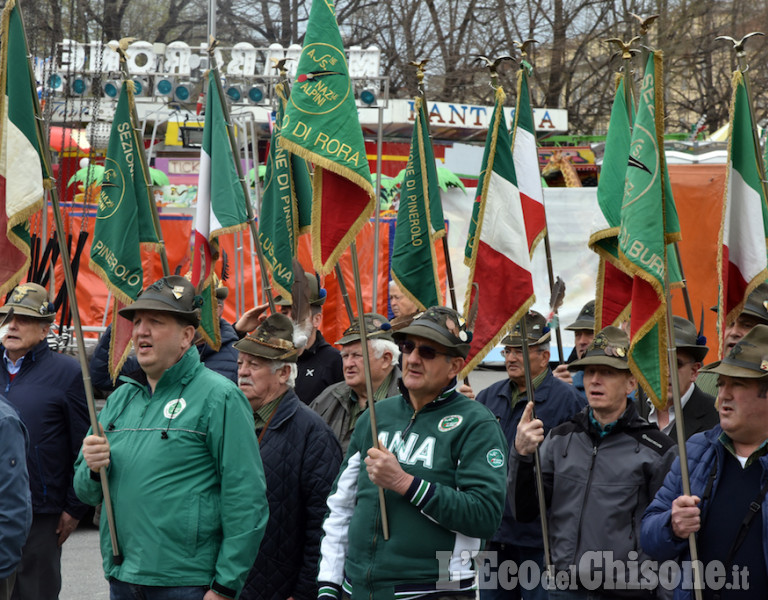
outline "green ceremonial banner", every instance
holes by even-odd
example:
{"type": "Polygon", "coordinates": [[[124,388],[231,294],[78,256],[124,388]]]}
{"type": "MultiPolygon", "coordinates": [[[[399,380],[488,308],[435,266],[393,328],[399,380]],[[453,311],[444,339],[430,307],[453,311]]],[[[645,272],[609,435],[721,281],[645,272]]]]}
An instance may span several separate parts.
{"type": "Polygon", "coordinates": [[[630,368],[649,397],[657,407],[665,407],[667,399],[667,358],[666,287],[667,244],[679,240],[679,224],[673,200],[670,193],[663,151],[663,115],[662,58],[660,53],[650,53],[639,96],[638,108],[632,136],[621,214],[619,241],[620,256],[627,271],[634,276],[632,295],[631,336],[629,355],[630,368]]]}
{"type": "Polygon", "coordinates": [[[131,122],[132,82],[123,82],[113,122],[105,162],[105,169],[98,201],[98,206],[90,257],[90,268],[100,276],[116,299],[124,303],[133,302],[143,288],[143,276],[140,252],[140,243],[158,245],[158,236],[153,223],[150,203],[155,200],[149,195],[141,155],[143,144],[140,148],[131,122]]]}
{"type": "Polygon", "coordinates": [[[427,178],[429,205],[429,215],[432,240],[436,240],[446,235],[445,221],[443,212],[440,188],[434,151],[429,133],[429,121],[425,103],[422,99],[420,111],[414,104],[414,109],[420,121],[419,134],[421,139],[420,146],[422,157],[422,162],[425,168],[427,178]]]}
{"type": "Polygon", "coordinates": [[[312,192],[311,181],[306,161],[302,158],[291,153],[279,144],[286,101],[285,92],[283,84],[277,84],[276,89],[279,99],[266,165],[259,226],[259,238],[268,269],[272,275],[273,286],[285,299],[292,300],[291,291],[293,283],[292,259],[297,256],[299,234],[309,229],[311,214],[312,192]]]}
{"type": "Polygon", "coordinates": [[[297,68],[296,82],[292,89],[283,119],[280,145],[314,164],[312,221],[311,228],[313,264],[320,275],[329,274],[343,252],[352,242],[372,215],[374,208],[374,192],[363,137],[341,37],[336,21],[334,3],[330,0],[313,0],[302,51],[297,68]]]}
{"type": "Polygon", "coordinates": [[[437,266],[431,224],[435,222],[431,217],[433,186],[436,190],[439,205],[439,192],[434,157],[428,135],[427,120],[422,99],[417,98],[415,102],[416,119],[414,125],[411,148],[402,184],[391,261],[392,276],[404,294],[422,310],[441,304],[437,266]]]}
{"type": "MultiPolygon", "coordinates": [[[[617,324],[628,317],[631,299],[631,278],[619,255],[619,243],[618,238],[621,222],[621,209],[631,141],[631,130],[624,76],[618,75],[616,92],[612,108],[597,196],[603,219],[590,237],[589,246],[601,258],[596,289],[596,332],[608,325],[617,324]]],[[[667,263],[672,287],[682,287],[682,277],[674,244],[667,244],[667,263]]],[[[672,192],[666,167],[664,163],[665,198],[671,202],[672,192]]],[[[673,222],[667,222],[667,232],[680,233],[675,211],[673,222]]]]}

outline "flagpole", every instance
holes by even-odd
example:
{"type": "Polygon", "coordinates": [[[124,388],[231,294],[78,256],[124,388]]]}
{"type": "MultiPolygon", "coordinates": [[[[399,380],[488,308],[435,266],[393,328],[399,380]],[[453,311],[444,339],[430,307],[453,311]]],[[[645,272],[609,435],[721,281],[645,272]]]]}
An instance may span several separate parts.
{"type": "Polygon", "coordinates": [[[150,210],[159,245],[158,245],[164,277],[170,275],[170,270],[164,241],[160,224],[158,211],[153,192],[150,185],[149,168],[147,164],[143,140],[143,130],[140,137],[137,125],[138,119],[133,92],[133,84],[128,72],[126,50],[133,38],[123,38],[119,41],[117,51],[120,57],[120,68],[124,79],[127,83],[127,90],[129,102],[132,134],[140,159],[140,164],[150,206],[150,210]]]}
{"type": "Polygon", "coordinates": [[[376,185],[375,203],[374,224],[375,228],[374,233],[373,281],[372,292],[372,308],[373,312],[377,312],[377,296],[378,280],[379,258],[380,224],[381,200],[381,181],[383,134],[383,106],[377,106],[378,117],[377,138],[376,185]]]}
{"type": "MultiPolygon", "coordinates": [[[[542,528],[543,548],[544,559],[548,575],[553,576],[553,566],[551,562],[551,556],[548,532],[548,527],[546,501],[539,447],[537,446],[534,452],[535,475],[539,510],[542,528]]],[[[527,334],[527,317],[524,313],[520,321],[520,332],[522,344],[521,350],[522,354],[526,386],[526,395],[529,401],[535,403],[535,399],[533,385],[530,368],[529,349],[527,334]]],[[[535,411],[532,410],[532,418],[536,418],[535,411]]]]}
{"type": "MultiPolygon", "coordinates": [[[[35,113],[35,123],[44,175],[44,187],[50,194],[54,221],[72,318],[76,336],[77,349],[91,425],[92,433],[98,436],[101,432],[97,416],[90,374],[86,354],[70,258],[57,190],[50,162],[50,149],[48,139],[44,134],[41,113],[37,95],[32,93],[35,113]]],[[[107,518],[114,564],[120,565],[124,561],[119,549],[106,467],[100,467],[99,473],[102,490],[104,511],[107,518]]],[[[29,60],[30,54],[27,46],[26,50],[31,89],[36,89],[36,83],[32,76],[32,66],[29,60]]],[[[24,31],[23,16],[19,6],[17,5],[18,14],[24,31]]]]}
{"type": "MultiPolygon", "coordinates": [[[[548,225],[545,230],[544,239],[544,246],[545,250],[547,271],[550,290],[550,294],[554,295],[556,282],[554,277],[552,255],[549,236],[548,225]]],[[[555,327],[556,344],[558,350],[559,364],[565,363],[563,344],[559,320],[557,317],[557,306],[553,306],[553,314],[556,326],[555,327]]],[[[526,69],[525,63],[527,56],[527,48],[529,44],[535,42],[535,40],[528,40],[520,44],[521,56],[521,62],[520,69],[526,69]]],[[[529,102],[529,106],[531,117],[531,122],[535,124],[533,109],[531,102],[529,102]]],[[[546,212],[545,214],[545,225],[546,223],[546,212]]]]}
{"type": "MultiPolygon", "coordinates": [[[[666,312],[668,347],[667,348],[669,376],[672,387],[674,413],[676,417],[675,422],[677,442],[679,453],[682,487],[683,495],[690,496],[691,492],[684,427],[683,409],[680,397],[679,381],[677,375],[677,352],[674,339],[674,334],[669,276],[668,269],[664,268],[666,303],[666,312]]],[[[690,556],[694,577],[694,591],[696,600],[702,600],[702,592],[698,584],[703,581],[701,570],[701,565],[698,559],[698,552],[695,532],[688,535],[690,556]]]]}
{"type": "MultiPolygon", "coordinates": [[[[673,408],[676,416],[676,433],[681,476],[681,484],[683,495],[690,496],[691,492],[682,404],[680,396],[677,361],[677,352],[674,337],[674,328],[671,301],[671,292],[668,266],[667,261],[667,246],[665,238],[663,246],[664,256],[663,280],[666,304],[665,311],[667,338],[668,371],[672,389],[673,408]]],[[[694,591],[695,600],[702,600],[702,587],[703,579],[696,540],[696,534],[692,532],[688,535],[690,559],[693,573],[694,591]]],[[[659,144],[662,173],[666,173],[666,158],[663,149],[663,129],[659,124],[661,120],[656,114],[656,137],[661,143],[659,144]]],[[[664,230],[666,236],[666,207],[665,188],[662,184],[662,205],[664,230]]],[[[647,31],[647,19],[640,29],[644,36],[647,31]]]]}
{"type": "Polygon", "coordinates": [[[247,183],[244,176],[239,152],[235,143],[230,115],[223,91],[214,55],[215,48],[218,42],[213,38],[209,38],[208,52],[211,72],[213,71],[217,91],[226,123],[230,147],[240,183],[243,190],[249,227],[252,235],[252,243],[255,247],[260,270],[263,290],[269,304],[270,312],[274,314],[276,310],[272,289],[267,274],[265,260],[256,228],[247,183]]]}
{"type": "MultiPolygon", "coordinates": [[[[341,294],[350,324],[354,323],[354,314],[343,274],[339,263],[337,263],[334,268],[341,294]]],[[[376,312],[374,307],[373,312],[376,312]]]]}
{"type": "MultiPolygon", "coordinates": [[[[366,386],[367,402],[370,419],[373,447],[380,448],[379,444],[374,403],[374,393],[370,369],[369,355],[367,343],[367,333],[364,318],[364,311],[360,279],[359,264],[356,242],[352,241],[350,247],[354,276],[357,308],[358,314],[358,324],[360,332],[361,350],[363,356],[366,386]]],[[[389,530],[384,491],[383,487],[378,486],[378,491],[384,541],[389,539],[389,530]]]]}

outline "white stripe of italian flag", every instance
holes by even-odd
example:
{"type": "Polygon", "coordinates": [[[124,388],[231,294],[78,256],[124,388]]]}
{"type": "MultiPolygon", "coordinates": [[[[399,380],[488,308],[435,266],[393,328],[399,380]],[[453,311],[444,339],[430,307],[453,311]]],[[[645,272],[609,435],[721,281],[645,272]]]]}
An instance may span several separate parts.
{"type": "Polygon", "coordinates": [[[526,238],[528,243],[529,252],[532,253],[537,242],[546,229],[546,220],[538,157],[537,144],[530,100],[527,77],[525,69],[521,68],[518,74],[518,90],[515,113],[515,121],[513,133],[513,155],[522,208],[525,219],[526,238]]]}

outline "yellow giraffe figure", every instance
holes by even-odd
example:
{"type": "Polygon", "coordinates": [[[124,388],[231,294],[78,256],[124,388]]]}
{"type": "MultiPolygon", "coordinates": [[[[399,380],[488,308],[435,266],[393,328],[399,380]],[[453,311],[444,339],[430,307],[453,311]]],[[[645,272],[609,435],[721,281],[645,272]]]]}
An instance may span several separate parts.
{"type": "Polygon", "coordinates": [[[567,155],[563,154],[562,150],[555,148],[547,164],[543,167],[541,175],[546,178],[554,175],[559,171],[562,175],[564,179],[566,187],[582,187],[581,180],[576,169],[567,155]]]}

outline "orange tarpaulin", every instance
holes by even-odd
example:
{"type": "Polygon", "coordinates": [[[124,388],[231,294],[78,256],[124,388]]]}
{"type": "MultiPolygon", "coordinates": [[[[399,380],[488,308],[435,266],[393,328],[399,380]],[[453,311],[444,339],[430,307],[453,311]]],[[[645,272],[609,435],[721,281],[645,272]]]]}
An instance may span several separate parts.
{"type": "MultiPolygon", "coordinates": [[[[679,245],[681,260],[693,311],[695,324],[698,328],[703,306],[705,327],[704,331],[709,349],[705,362],[717,360],[718,348],[715,316],[709,309],[717,304],[718,287],[717,266],[717,244],[722,214],[722,204],[725,187],[726,172],[725,165],[668,165],[670,177],[681,226],[682,240],[679,245]]],[[[687,316],[681,290],[673,290],[673,311],[675,315],[687,316]]]]}
{"type": "MultiPolygon", "coordinates": [[[[98,326],[102,324],[108,294],[103,282],[88,266],[96,210],[90,207],[85,225],[89,235],[82,254],[77,282],[77,294],[80,316],[83,326],[98,326]]],[[[160,220],[170,269],[173,274],[178,265],[182,265],[182,273],[189,269],[190,241],[193,220],[191,215],[161,213],[160,220]]],[[[349,322],[337,277],[333,274],[322,280],[328,294],[324,307],[322,332],[331,343],[341,337],[349,322]]],[[[383,219],[380,224],[379,268],[377,287],[377,312],[387,315],[388,305],[389,252],[394,229],[394,219],[383,219]]],[[[368,223],[357,238],[357,243],[365,311],[371,311],[374,246],[374,222],[368,223]]],[[[230,273],[226,284],[231,291],[225,303],[224,318],[231,323],[236,320],[235,233],[219,237],[221,250],[227,253],[230,273]]],[[[245,291],[244,305],[247,310],[255,305],[250,255],[250,235],[246,232],[242,237],[243,283],[240,287],[245,291]]],[[[163,276],[159,254],[146,250],[142,252],[144,272],[144,287],[163,276]]],[[[342,257],[340,264],[354,313],[357,313],[353,269],[349,250],[342,257]]],[[[67,226],[77,235],[82,226],[83,208],[77,205],[64,207],[68,213],[67,226]]],[[[299,261],[311,272],[311,253],[309,235],[302,235],[299,246],[299,261]]],[[[258,262],[254,256],[258,297],[263,298],[258,262]]],[[[63,281],[63,271],[59,263],[56,272],[57,289],[63,281]]],[[[444,274],[444,262],[438,242],[439,271],[444,274]]],[[[220,272],[221,264],[219,260],[216,272],[220,272]]],[[[106,322],[111,322],[111,310],[106,322]]]]}
{"type": "MultiPolygon", "coordinates": [[[[716,304],[718,283],[716,273],[717,243],[725,181],[725,165],[668,165],[682,230],[680,252],[697,326],[703,306],[705,315],[705,331],[710,349],[707,361],[715,360],[717,352],[715,321],[709,308],[716,304]]],[[[92,241],[94,214],[92,209],[86,225],[90,235],[81,260],[77,289],[81,319],[84,325],[99,326],[102,322],[107,293],[102,281],[88,269],[88,258],[92,241]]],[[[161,223],[171,271],[181,263],[187,270],[192,217],[188,215],[161,213],[161,223]]],[[[340,338],[343,331],[349,324],[336,277],[333,273],[322,282],[329,294],[324,309],[323,333],[331,343],[340,338]]],[[[379,269],[377,285],[377,312],[387,315],[389,257],[394,229],[394,219],[383,219],[380,225],[379,269]]],[[[366,311],[370,310],[373,263],[373,223],[368,223],[357,239],[361,275],[366,311]]],[[[230,293],[225,305],[224,319],[235,321],[235,239],[232,233],[221,238],[221,247],[228,253],[231,273],[227,283],[230,293]]],[[[243,240],[245,308],[254,306],[250,256],[250,235],[245,234],[243,240]]],[[[145,286],[162,276],[159,256],[151,252],[144,252],[145,286]]],[[[353,273],[349,251],[342,256],[341,265],[353,308],[356,312],[353,273]]],[[[300,237],[299,259],[309,272],[311,268],[309,235],[300,237]]],[[[77,206],[64,208],[70,214],[66,221],[76,234],[81,228],[82,208],[77,206]]],[[[686,315],[681,292],[677,289],[673,294],[673,310],[676,315],[686,315]]],[[[444,265],[442,249],[438,244],[436,254],[440,263],[440,271],[444,289],[444,265]]],[[[56,275],[57,288],[64,282],[60,266],[56,275]]],[[[257,291],[261,297],[260,275],[256,272],[257,291]]],[[[573,249],[578,252],[590,252],[586,247],[573,249]]],[[[462,299],[464,290],[457,290],[458,297],[462,299]]]]}

